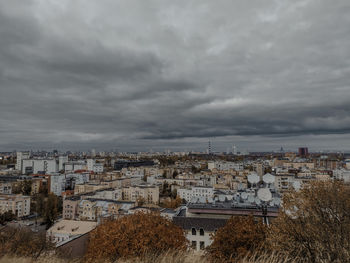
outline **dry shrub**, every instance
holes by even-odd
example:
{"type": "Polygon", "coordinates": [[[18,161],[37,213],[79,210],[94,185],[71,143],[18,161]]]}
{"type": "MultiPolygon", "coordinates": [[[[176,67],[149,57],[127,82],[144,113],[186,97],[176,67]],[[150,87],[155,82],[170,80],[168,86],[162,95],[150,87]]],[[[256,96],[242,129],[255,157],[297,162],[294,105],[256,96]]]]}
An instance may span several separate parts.
{"type": "Polygon", "coordinates": [[[182,203],[182,199],[178,196],[174,199],[170,198],[170,200],[167,200],[163,202],[164,203],[160,205],[163,207],[168,208],[175,208],[179,207],[182,203]]]}
{"type": "Polygon", "coordinates": [[[180,252],[174,251],[169,251],[159,255],[149,255],[149,254],[143,257],[139,258],[124,259],[118,260],[114,263],[209,263],[209,261],[205,259],[202,255],[196,254],[190,251],[184,252],[185,251],[180,252]]]}
{"type": "Polygon", "coordinates": [[[271,252],[263,252],[259,251],[261,252],[255,252],[246,256],[238,261],[236,262],[239,263],[294,263],[299,262],[298,259],[289,257],[285,253],[271,252]]]}
{"type": "MultiPolygon", "coordinates": [[[[160,255],[147,255],[141,258],[120,259],[114,262],[115,263],[213,263],[203,256],[189,251],[185,252],[177,252],[169,251],[160,255]]],[[[259,255],[248,256],[240,260],[235,261],[238,263],[295,263],[296,261],[285,256],[280,254],[274,253],[271,254],[266,253],[259,255]]],[[[48,257],[48,256],[37,258],[39,259],[34,260],[31,258],[7,257],[0,258],[0,263],[13,263],[11,262],[25,263],[79,263],[79,261],[64,260],[54,257],[48,257]]],[[[104,260],[95,260],[96,263],[114,263],[111,261],[104,260]]]]}
{"type": "Polygon", "coordinates": [[[101,259],[113,261],[120,258],[141,257],[147,254],[158,255],[167,251],[170,249],[180,251],[186,250],[187,246],[187,241],[183,230],[179,227],[175,225],[169,220],[161,216],[157,213],[137,213],[137,214],[126,216],[116,220],[106,221],[91,232],[87,252],[85,257],[86,261],[91,262],[101,259]]]}
{"type": "Polygon", "coordinates": [[[77,260],[66,260],[62,259],[52,256],[44,255],[46,256],[40,256],[40,257],[35,259],[26,257],[25,257],[5,256],[1,258],[0,259],[0,263],[14,263],[12,262],[21,263],[78,263],[81,261],[77,260]]]}
{"type": "Polygon", "coordinates": [[[260,222],[255,222],[252,216],[247,217],[247,216],[242,217],[231,217],[227,222],[225,226],[217,230],[216,234],[212,237],[214,242],[207,248],[207,252],[211,260],[221,262],[237,262],[237,259],[243,258],[245,256],[250,253],[254,253],[256,250],[261,248],[266,238],[266,227],[260,222]]]}
{"type": "Polygon", "coordinates": [[[350,187],[342,182],[336,181],[329,181],[325,182],[319,181],[306,186],[298,192],[294,191],[284,195],[283,204],[279,216],[273,223],[268,240],[274,250],[286,253],[291,257],[299,257],[301,262],[350,262],[350,187]]]}
{"type": "Polygon", "coordinates": [[[39,233],[35,233],[28,229],[19,228],[5,227],[0,232],[0,256],[7,255],[13,255],[27,257],[37,258],[45,252],[53,249],[54,245],[47,240],[44,232],[39,233]]]}

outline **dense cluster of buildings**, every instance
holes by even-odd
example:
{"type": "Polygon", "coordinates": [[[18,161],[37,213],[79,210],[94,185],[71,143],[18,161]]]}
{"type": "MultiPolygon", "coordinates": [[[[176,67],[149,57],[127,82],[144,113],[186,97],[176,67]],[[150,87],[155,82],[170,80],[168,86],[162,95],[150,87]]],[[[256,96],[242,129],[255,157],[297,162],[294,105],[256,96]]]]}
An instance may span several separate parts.
{"type": "Polygon", "coordinates": [[[257,154],[236,157],[235,155],[197,155],[185,153],[174,155],[168,153],[164,155],[148,154],[99,154],[93,153],[84,156],[71,154],[61,155],[57,153],[43,156],[25,152],[17,152],[15,156],[15,166],[0,167],[0,214],[9,210],[20,219],[31,214],[31,196],[39,193],[45,188],[51,193],[62,198],[62,219],[48,230],[48,236],[60,246],[87,234],[105,219],[127,216],[138,211],[157,211],[184,229],[192,249],[201,250],[211,244],[210,236],[219,228],[223,226],[231,216],[252,215],[258,220],[269,223],[277,216],[283,193],[292,190],[299,190],[303,185],[315,180],[342,180],[350,183],[350,159],[336,154],[310,154],[307,148],[300,148],[297,153],[257,154]],[[31,185],[30,192],[25,195],[14,192],[23,181],[31,185]],[[176,199],[182,200],[176,207],[168,207],[164,204],[176,199]]]}

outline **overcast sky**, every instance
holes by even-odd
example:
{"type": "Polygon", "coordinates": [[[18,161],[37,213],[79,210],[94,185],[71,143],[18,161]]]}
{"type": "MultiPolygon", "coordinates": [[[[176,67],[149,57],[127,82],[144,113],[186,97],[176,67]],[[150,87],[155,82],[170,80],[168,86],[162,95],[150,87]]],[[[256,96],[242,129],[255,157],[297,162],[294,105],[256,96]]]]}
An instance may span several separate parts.
{"type": "Polygon", "coordinates": [[[233,145],[252,151],[264,150],[293,149],[304,145],[313,150],[350,150],[350,0],[344,0],[279,0],[273,1],[251,0],[203,1],[179,0],[173,1],[89,0],[0,0],[0,150],[25,149],[112,149],[129,150],[170,149],[205,150],[209,137],[213,142],[214,150],[225,150],[233,145]]]}

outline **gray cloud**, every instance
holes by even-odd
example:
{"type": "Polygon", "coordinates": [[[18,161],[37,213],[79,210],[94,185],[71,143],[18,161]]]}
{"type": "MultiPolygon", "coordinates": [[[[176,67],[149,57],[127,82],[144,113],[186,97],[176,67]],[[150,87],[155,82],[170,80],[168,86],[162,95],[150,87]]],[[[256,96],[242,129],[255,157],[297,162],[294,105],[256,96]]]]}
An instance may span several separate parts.
{"type": "Polygon", "coordinates": [[[124,149],[173,148],[202,149],[209,136],[218,142],[218,149],[223,150],[234,141],[242,148],[262,150],[279,145],[306,144],[318,149],[323,147],[347,150],[345,142],[350,134],[350,51],[350,22],[349,17],[350,5],[347,0],[337,1],[250,1],[111,1],[79,1],[0,0],[0,147],[4,149],[49,148],[77,148],[119,147],[124,149]]]}

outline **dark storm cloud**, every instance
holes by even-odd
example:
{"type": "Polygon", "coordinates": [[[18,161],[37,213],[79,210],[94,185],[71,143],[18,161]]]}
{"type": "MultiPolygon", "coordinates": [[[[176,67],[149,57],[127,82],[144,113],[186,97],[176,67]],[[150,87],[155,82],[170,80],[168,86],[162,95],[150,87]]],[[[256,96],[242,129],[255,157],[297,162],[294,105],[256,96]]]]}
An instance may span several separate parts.
{"type": "Polygon", "coordinates": [[[337,1],[199,1],[50,1],[44,0],[12,1],[0,0],[0,147],[17,149],[49,147],[105,147],[144,148],[169,146],[175,148],[196,148],[210,137],[215,137],[222,150],[227,141],[243,141],[241,147],[260,149],[273,145],[303,142],[315,146],[319,137],[329,142],[328,147],[343,148],[350,132],[350,50],[350,4],[347,0],[337,1]]]}

